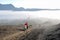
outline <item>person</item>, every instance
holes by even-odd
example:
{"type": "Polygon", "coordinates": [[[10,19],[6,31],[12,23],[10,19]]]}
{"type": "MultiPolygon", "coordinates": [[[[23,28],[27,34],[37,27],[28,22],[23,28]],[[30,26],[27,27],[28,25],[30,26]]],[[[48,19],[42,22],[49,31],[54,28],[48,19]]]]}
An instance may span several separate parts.
{"type": "Polygon", "coordinates": [[[24,24],[26,30],[27,28],[28,30],[28,22],[27,22],[24,24]]]}

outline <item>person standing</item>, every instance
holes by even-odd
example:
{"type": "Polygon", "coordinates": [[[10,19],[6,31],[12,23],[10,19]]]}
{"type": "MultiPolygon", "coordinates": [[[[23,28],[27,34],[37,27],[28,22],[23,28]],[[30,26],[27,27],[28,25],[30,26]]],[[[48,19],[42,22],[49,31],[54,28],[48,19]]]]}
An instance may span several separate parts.
{"type": "Polygon", "coordinates": [[[27,29],[28,29],[28,23],[27,21],[24,25],[24,28],[27,29]]]}

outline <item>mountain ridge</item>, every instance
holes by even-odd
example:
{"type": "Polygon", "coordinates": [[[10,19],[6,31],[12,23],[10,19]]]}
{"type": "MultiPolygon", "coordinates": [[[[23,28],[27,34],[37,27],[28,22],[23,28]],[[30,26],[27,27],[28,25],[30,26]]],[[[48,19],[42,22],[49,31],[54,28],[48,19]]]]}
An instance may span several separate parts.
{"type": "Polygon", "coordinates": [[[15,7],[11,4],[0,4],[0,10],[8,10],[12,11],[10,10],[15,11],[39,11],[41,9],[34,8],[30,8],[32,9],[28,8],[26,9],[22,7],[18,8],[15,7]]]}
{"type": "Polygon", "coordinates": [[[14,6],[11,4],[0,4],[0,10],[4,10],[15,11],[37,11],[48,10],[53,11],[60,10],[60,9],[48,9],[36,8],[26,8],[26,9],[23,7],[18,8],[14,6]]]}

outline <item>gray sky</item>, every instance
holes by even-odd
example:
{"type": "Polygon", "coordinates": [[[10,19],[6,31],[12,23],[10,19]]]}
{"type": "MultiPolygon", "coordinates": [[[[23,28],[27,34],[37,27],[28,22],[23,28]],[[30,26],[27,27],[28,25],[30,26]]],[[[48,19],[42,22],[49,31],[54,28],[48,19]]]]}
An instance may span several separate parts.
{"type": "Polygon", "coordinates": [[[0,3],[5,4],[12,4],[16,7],[20,7],[31,8],[47,8],[56,9],[60,9],[60,0],[0,0],[0,3]]]}

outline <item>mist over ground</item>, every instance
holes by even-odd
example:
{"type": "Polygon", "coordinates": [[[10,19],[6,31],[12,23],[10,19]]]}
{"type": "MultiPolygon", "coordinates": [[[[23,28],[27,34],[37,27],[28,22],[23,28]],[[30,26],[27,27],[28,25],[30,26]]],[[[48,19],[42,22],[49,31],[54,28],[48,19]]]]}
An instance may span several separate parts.
{"type": "Polygon", "coordinates": [[[41,23],[38,21],[42,20],[43,21],[48,21],[45,19],[49,19],[50,21],[50,19],[55,20],[60,20],[60,11],[51,11],[45,10],[43,11],[36,11],[32,12],[26,11],[28,12],[22,11],[24,12],[15,11],[17,12],[13,11],[0,11],[0,25],[1,23],[5,23],[9,24],[10,22],[10,25],[12,21],[12,23],[16,23],[16,24],[23,21],[25,22],[29,20],[35,20],[35,23],[37,21],[37,23],[41,23]],[[39,20],[37,20],[37,19],[38,19],[39,20]],[[19,21],[19,22],[18,23],[18,21],[19,21]]]}
{"type": "Polygon", "coordinates": [[[20,12],[16,11],[18,12],[6,11],[0,11],[0,25],[17,25],[24,24],[26,21],[30,24],[28,25],[32,25],[33,31],[28,35],[26,36],[28,37],[23,39],[26,40],[60,40],[60,35],[59,37],[60,33],[60,11],[51,11],[45,10],[47,11],[43,11],[31,12],[20,12]]]}

